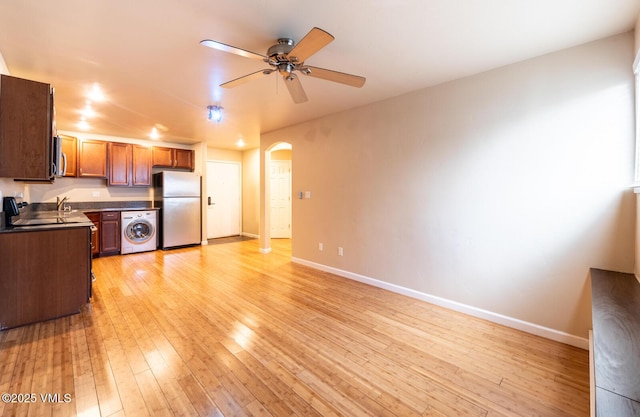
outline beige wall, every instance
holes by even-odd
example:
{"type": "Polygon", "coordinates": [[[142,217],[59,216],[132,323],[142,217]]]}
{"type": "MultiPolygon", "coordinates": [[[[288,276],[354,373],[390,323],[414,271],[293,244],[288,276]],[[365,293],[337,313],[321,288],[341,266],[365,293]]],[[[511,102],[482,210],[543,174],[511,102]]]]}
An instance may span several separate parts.
{"type": "Polygon", "coordinates": [[[209,147],[207,150],[207,160],[212,161],[221,161],[242,162],[242,151],[222,149],[209,147]]]}
{"type": "MultiPolygon", "coordinates": [[[[635,263],[634,272],[636,277],[640,282],[640,194],[635,194],[637,195],[636,207],[636,232],[635,255],[635,263]]],[[[640,14],[636,20],[635,31],[635,50],[636,60],[640,50],[640,14]]],[[[638,137],[640,130],[640,126],[636,126],[636,142],[638,141],[638,137]]],[[[640,150],[636,149],[637,157],[636,165],[640,159],[640,150]]],[[[640,193],[640,187],[636,187],[636,192],[640,193]]],[[[636,181],[640,180],[640,178],[635,177],[636,181]]],[[[638,103],[638,99],[636,97],[636,103],[638,103]]],[[[640,169],[636,166],[636,170],[640,169]]]]}
{"type": "Polygon", "coordinates": [[[637,18],[635,26],[636,30],[635,31],[635,49],[636,55],[640,48],[640,30],[637,29],[640,28],[640,14],[637,18]]]}
{"type": "Polygon", "coordinates": [[[10,75],[8,68],[1,53],[0,54],[0,74],[10,75]]]}
{"type": "MultiPolygon", "coordinates": [[[[634,198],[629,186],[633,177],[634,144],[633,93],[633,33],[627,33],[374,104],[263,135],[261,139],[261,153],[280,140],[293,144],[293,192],[312,191],[312,199],[293,199],[293,259],[430,300],[439,300],[506,323],[580,345],[584,343],[591,324],[588,273],[590,266],[631,272],[634,258],[634,198]],[[337,246],[344,247],[344,257],[337,256],[337,246]]],[[[268,218],[262,195],[261,250],[268,251],[268,218]]],[[[261,175],[261,189],[268,187],[261,175]]]]}
{"type": "Polygon", "coordinates": [[[255,237],[259,237],[260,213],[260,149],[256,148],[242,152],[242,205],[243,209],[242,218],[242,231],[244,235],[255,237]]]}

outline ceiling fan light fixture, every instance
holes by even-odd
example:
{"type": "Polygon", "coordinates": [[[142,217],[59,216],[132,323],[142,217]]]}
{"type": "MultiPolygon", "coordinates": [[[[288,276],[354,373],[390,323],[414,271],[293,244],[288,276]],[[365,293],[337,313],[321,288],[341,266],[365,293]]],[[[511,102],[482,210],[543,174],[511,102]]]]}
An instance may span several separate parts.
{"type": "Polygon", "coordinates": [[[214,121],[219,124],[222,120],[223,116],[222,112],[223,108],[221,106],[217,105],[210,105],[206,108],[209,110],[208,117],[208,119],[214,121]]]}

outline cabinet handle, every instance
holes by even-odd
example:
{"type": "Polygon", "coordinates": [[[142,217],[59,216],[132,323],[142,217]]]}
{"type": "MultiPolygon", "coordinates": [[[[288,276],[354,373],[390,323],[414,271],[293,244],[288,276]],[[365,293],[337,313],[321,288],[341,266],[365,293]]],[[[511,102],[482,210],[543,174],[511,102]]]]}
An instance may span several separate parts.
{"type": "Polygon", "coordinates": [[[65,176],[67,172],[67,157],[66,153],[61,153],[64,164],[64,168],[63,168],[61,173],[59,173],[63,176],[65,176]]]}

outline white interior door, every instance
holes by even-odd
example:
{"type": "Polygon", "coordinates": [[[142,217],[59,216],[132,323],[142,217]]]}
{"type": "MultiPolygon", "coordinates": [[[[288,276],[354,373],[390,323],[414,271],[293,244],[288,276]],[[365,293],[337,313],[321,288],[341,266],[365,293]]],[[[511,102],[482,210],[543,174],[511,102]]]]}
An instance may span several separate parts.
{"type": "Polygon", "coordinates": [[[233,162],[227,162],[207,161],[207,239],[239,235],[241,234],[241,167],[239,163],[233,162]]]}
{"type": "Polygon", "coordinates": [[[271,212],[271,238],[291,238],[291,160],[270,160],[271,174],[270,178],[271,212]]]}

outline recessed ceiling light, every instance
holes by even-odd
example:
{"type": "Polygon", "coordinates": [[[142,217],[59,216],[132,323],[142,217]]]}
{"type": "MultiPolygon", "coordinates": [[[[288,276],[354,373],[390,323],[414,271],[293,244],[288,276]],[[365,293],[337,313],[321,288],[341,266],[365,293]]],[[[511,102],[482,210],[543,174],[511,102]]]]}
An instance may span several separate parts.
{"type": "Polygon", "coordinates": [[[90,102],[87,102],[87,103],[84,109],[80,112],[84,117],[89,118],[94,117],[96,114],[92,107],[90,102]]]}
{"type": "Polygon", "coordinates": [[[103,92],[100,86],[96,83],[94,83],[91,89],[88,94],[88,98],[92,101],[101,102],[105,100],[105,97],[103,92]]]}
{"type": "Polygon", "coordinates": [[[244,147],[246,145],[243,139],[244,138],[239,138],[237,142],[236,143],[237,146],[240,147],[244,147]]]}
{"type": "Polygon", "coordinates": [[[158,128],[154,127],[151,129],[151,133],[149,135],[150,138],[154,140],[160,139],[159,138],[158,128]]]}
{"type": "Polygon", "coordinates": [[[76,126],[80,129],[83,130],[88,130],[90,127],[86,120],[83,119],[79,122],[78,122],[76,126]]]}

